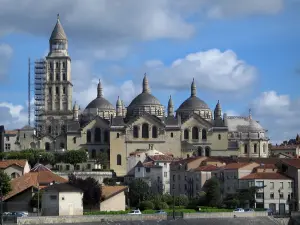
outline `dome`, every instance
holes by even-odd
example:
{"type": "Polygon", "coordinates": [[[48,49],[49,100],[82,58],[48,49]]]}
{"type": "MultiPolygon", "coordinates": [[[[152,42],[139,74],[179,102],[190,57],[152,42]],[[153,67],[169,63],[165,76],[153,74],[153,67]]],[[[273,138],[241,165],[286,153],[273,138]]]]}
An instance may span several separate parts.
{"type": "Polygon", "coordinates": [[[94,109],[96,108],[102,110],[114,110],[114,107],[109,101],[102,97],[98,97],[96,98],[87,105],[86,109],[94,109]]]}
{"type": "Polygon", "coordinates": [[[141,93],[136,97],[134,98],[128,107],[129,108],[133,108],[137,106],[150,105],[161,105],[161,104],[158,99],[149,93],[141,93]]]}
{"type": "Polygon", "coordinates": [[[103,93],[101,81],[99,79],[99,82],[97,88],[97,97],[87,105],[86,109],[100,109],[101,111],[110,110],[115,110],[114,106],[107,100],[103,97],[103,93]]]}
{"type": "Polygon", "coordinates": [[[209,106],[202,100],[196,96],[192,96],[187,99],[179,106],[178,111],[184,110],[188,110],[203,109],[209,109],[209,106]]]}

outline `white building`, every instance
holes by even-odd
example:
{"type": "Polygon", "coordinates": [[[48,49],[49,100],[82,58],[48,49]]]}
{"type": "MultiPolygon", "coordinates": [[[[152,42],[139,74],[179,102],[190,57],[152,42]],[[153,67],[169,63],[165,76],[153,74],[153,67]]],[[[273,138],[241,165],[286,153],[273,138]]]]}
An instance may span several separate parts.
{"type": "Polygon", "coordinates": [[[42,216],[50,216],[83,215],[83,201],[82,203],[83,194],[81,190],[69,184],[65,183],[58,184],[54,184],[49,186],[44,189],[42,196],[42,216]]]}

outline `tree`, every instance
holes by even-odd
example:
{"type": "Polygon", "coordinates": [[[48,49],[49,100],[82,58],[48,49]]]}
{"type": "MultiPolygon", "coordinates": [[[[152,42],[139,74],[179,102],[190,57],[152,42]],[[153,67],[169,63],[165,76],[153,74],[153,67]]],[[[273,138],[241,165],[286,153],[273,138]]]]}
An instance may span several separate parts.
{"type": "Polygon", "coordinates": [[[4,171],[0,170],[0,185],[2,192],[2,196],[4,196],[8,194],[12,189],[10,181],[11,181],[10,178],[4,171]]]}
{"type": "Polygon", "coordinates": [[[70,184],[82,190],[83,192],[83,205],[91,209],[98,206],[100,202],[102,194],[101,187],[98,181],[93,178],[89,177],[85,179],[79,178],[77,178],[74,174],[70,174],[69,177],[69,184],[70,184]]]}
{"type": "Polygon", "coordinates": [[[40,192],[34,194],[30,201],[30,206],[33,208],[37,208],[41,209],[42,197],[43,190],[38,191],[40,192]],[[39,204],[39,208],[38,206],[39,204]]]}
{"type": "Polygon", "coordinates": [[[103,181],[104,184],[110,186],[115,186],[117,181],[117,179],[115,178],[104,178],[103,181]]]}
{"type": "Polygon", "coordinates": [[[65,152],[63,158],[63,162],[66,163],[70,164],[74,166],[74,169],[80,163],[86,162],[88,157],[86,151],[84,150],[72,150],[65,152]]]}
{"type": "Polygon", "coordinates": [[[105,152],[100,152],[99,156],[98,154],[96,161],[97,159],[97,162],[101,164],[103,168],[106,168],[107,165],[109,160],[108,159],[108,154],[105,152]]]}
{"type": "Polygon", "coordinates": [[[132,181],[129,186],[129,195],[130,203],[132,206],[136,206],[140,204],[141,202],[149,199],[150,193],[150,188],[149,186],[144,180],[140,179],[136,179],[132,181]]]}
{"type": "Polygon", "coordinates": [[[220,184],[218,178],[214,177],[211,178],[205,182],[204,186],[203,187],[204,192],[205,190],[206,196],[206,202],[208,206],[216,207],[220,206],[221,202],[221,193],[220,184]]]}

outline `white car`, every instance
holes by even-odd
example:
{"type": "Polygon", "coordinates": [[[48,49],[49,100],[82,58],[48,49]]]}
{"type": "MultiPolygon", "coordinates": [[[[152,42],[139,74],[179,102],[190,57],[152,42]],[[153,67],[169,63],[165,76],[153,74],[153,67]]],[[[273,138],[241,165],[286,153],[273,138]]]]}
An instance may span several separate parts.
{"type": "Polygon", "coordinates": [[[142,214],[140,210],[138,208],[137,210],[133,210],[127,214],[134,215],[141,215],[142,214]]]}
{"type": "Polygon", "coordinates": [[[242,208],[237,208],[232,212],[244,212],[244,209],[242,208]]]}

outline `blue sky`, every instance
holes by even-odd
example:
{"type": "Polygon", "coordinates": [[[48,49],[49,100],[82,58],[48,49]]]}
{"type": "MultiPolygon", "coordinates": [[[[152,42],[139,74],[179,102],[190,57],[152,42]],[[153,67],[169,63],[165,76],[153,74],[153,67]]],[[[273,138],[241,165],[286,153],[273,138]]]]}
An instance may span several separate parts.
{"type": "Polygon", "coordinates": [[[102,1],[87,0],[84,5],[79,1],[52,2],[44,5],[36,1],[24,0],[18,9],[11,7],[13,1],[4,1],[4,6],[0,11],[0,65],[0,111],[2,115],[0,122],[13,129],[26,124],[28,56],[33,60],[44,56],[48,48],[48,40],[56,21],[56,15],[59,11],[62,24],[69,39],[69,50],[72,60],[72,75],[74,79],[74,100],[78,101],[83,109],[96,95],[96,82],[100,78],[104,81],[104,95],[114,104],[119,94],[128,105],[131,99],[140,92],[144,72],[148,74],[152,92],[165,106],[171,93],[176,107],[189,96],[189,89],[193,76],[197,81],[198,97],[205,100],[213,110],[217,100],[221,101],[223,112],[234,115],[246,115],[250,106],[253,110],[253,114],[268,130],[273,141],[278,142],[288,138],[292,138],[300,131],[298,119],[300,107],[299,92],[300,74],[296,72],[300,65],[300,13],[300,2],[296,0],[262,0],[249,3],[233,0],[227,2],[216,0],[212,2],[191,0],[188,4],[180,0],[177,5],[168,0],[156,1],[140,1],[144,4],[139,4],[135,1],[109,3],[102,1]],[[177,65],[172,64],[178,59],[182,59],[177,65]],[[128,15],[128,9],[133,11],[128,15]]]}

